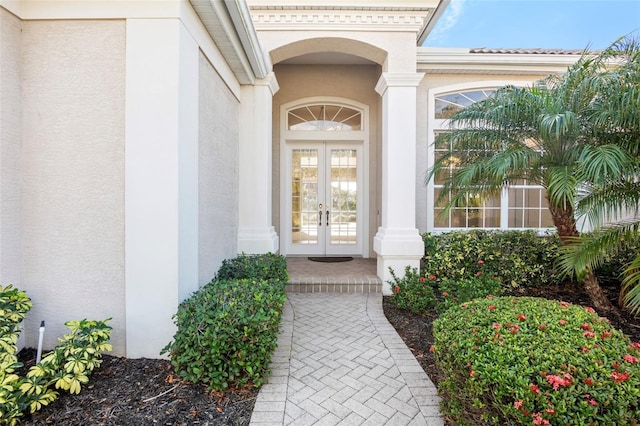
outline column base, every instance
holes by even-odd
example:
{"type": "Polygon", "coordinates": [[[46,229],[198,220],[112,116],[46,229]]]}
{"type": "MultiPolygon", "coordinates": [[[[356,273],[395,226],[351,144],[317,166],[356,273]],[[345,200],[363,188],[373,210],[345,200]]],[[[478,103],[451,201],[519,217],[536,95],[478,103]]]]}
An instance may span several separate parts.
{"type": "Polygon", "coordinates": [[[279,249],[279,238],[274,227],[269,227],[267,228],[240,228],[238,232],[238,253],[252,254],[277,253],[279,249]]]}
{"type": "Polygon", "coordinates": [[[397,277],[403,277],[406,266],[419,269],[421,259],[424,255],[424,243],[417,229],[390,229],[380,228],[374,239],[374,250],[377,254],[377,275],[382,281],[382,291],[383,295],[392,295],[392,290],[391,285],[388,281],[392,279],[389,268],[392,268],[397,277]]]}

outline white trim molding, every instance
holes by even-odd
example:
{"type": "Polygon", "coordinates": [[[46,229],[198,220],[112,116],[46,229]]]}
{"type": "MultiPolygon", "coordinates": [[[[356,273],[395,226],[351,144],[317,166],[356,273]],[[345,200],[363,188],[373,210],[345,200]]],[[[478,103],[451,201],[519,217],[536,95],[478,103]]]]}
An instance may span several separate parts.
{"type": "Polygon", "coordinates": [[[375,90],[379,95],[383,96],[389,87],[417,87],[422,80],[425,74],[423,73],[382,73],[375,87],[375,90]]]}

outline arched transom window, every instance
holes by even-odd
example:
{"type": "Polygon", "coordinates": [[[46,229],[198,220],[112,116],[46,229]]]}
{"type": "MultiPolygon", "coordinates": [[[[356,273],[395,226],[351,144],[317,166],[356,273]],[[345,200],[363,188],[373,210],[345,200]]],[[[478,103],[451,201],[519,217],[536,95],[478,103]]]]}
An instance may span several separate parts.
{"type": "Polygon", "coordinates": [[[343,105],[327,103],[314,103],[294,108],[288,111],[287,116],[287,130],[294,130],[340,131],[355,131],[362,130],[362,111],[349,107],[343,105]]]}
{"type": "MultiPolygon", "coordinates": [[[[433,228],[442,230],[468,228],[524,228],[545,229],[553,226],[545,190],[540,186],[526,180],[522,180],[511,185],[503,191],[501,195],[488,199],[470,195],[465,202],[452,208],[445,214],[444,204],[430,206],[433,212],[433,228]]],[[[492,96],[496,90],[492,88],[443,93],[435,95],[432,142],[439,133],[448,131],[448,118],[465,107],[492,96]]],[[[430,185],[433,200],[438,199],[448,174],[454,173],[459,164],[452,161],[448,169],[435,176],[430,185]]],[[[453,145],[439,143],[430,145],[430,168],[434,160],[453,151],[453,145]]]]}

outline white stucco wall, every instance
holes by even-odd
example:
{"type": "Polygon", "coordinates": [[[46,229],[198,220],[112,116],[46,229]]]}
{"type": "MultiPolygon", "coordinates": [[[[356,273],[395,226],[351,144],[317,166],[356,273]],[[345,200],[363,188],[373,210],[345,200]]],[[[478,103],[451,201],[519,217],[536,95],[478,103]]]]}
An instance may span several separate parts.
{"type": "Polygon", "coordinates": [[[35,303],[26,323],[29,330],[27,345],[35,347],[39,322],[45,319],[47,327],[45,346],[49,349],[66,330],[63,323],[75,319],[104,319],[112,316],[114,354],[123,355],[125,350],[124,253],[124,160],[125,26],[122,20],[96,21],[24,21],[23,26],[23,190],[24,287],[35,303]]]}
{"type": "Polygon", "coordinates": [[[223,259],[235,257],[237,252],[239,171],[238,160],[239,126],[252,123],[239,123],[239,103],[205,57],[201,54],[199,76],[199,158],[198,162],[199,178],[199,285],[206,284],[213,278],[223,259]]]}
{"type": "Polygon", "coordinates": [[[0,285],[4,286],[11,284],[21,288],[22,264],[21,231],[21,166],[20,162],[22,130],[21,125],[22,119],[21,96],[21,21],[0,7],[0,285]]]}
{"type": "MultiPolygon", "coordinates": [[[[427,188],[424,181],[427,170],[427,149],[429,145],[429,135],[434,130],[429,128],[432,111],[429,111],[429,92],[436,89],[455,86],[466,86],[478,88],[493,86],[495,82],[503,82],[503,84],[520,82],[526,84],[544,77],[546,75],[517,75],[495,74],[444,74],[427,74],[422,80],[418,88],[417,97],[417,129],[416,164],[416,225],[420,232],[427,232],[427,188]]],[[[461,90],[474,90],[470,88],[461,90]]]]}
{"type": "Polygon", "coordinates": [[[280,131],[280,106],[289,102],[309,97],[319,96],[347,98],[369,106],[369,156],[366,160],[369,164],[369,174],[366,178],[369,182],[369,203],[368,207],[369,221],[369,244],[371,256],[373,247],[372,239],[375,234],[380,223],[377,215],[380,195],[378,181],[379,154],[380,136],[379,128],[380,106],[380,96],[375,92],[374,88],[380,76],[380,67],[376,65],[275,65],[274,70],[280,89],[274,96],[273,109],[273,196],[273,221],[279,235],[283,235],[279,229],[280,221],[280,199],[281,193],[279,185],[281,169],[280,164],[280,144],[281,140],[280,131]]]}

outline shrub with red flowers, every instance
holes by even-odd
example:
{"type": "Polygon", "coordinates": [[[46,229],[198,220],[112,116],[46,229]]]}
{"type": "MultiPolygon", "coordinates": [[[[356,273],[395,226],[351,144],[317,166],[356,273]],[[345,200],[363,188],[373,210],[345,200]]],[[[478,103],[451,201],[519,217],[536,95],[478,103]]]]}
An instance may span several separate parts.
{"type": "Polygon", "coordinates": [[[496,297],[475,300],[448,309],[434,324],[435,352],[438,364],[446,376],[437,387],[443,400],[441,409],[455,425],[491,424],[496,425],[533,425],[602,424],[637,425],[640,418],[640,345],[612,327],[607,320],[599,317],[592,309],[539,298],[496,297]]]}
{"type": "Polygon", "coordinates": [[[417,268],[411,268],[407,266],[402,277],[397,276],[393,269],[389,268],[392,280],[388,282],[393,290],[392,300],[399,308],[406,309],[419,314],[423,314],[434,306],[435,302],[435,297],[431,278],[427,279],[418,272],[417,268]]]}

